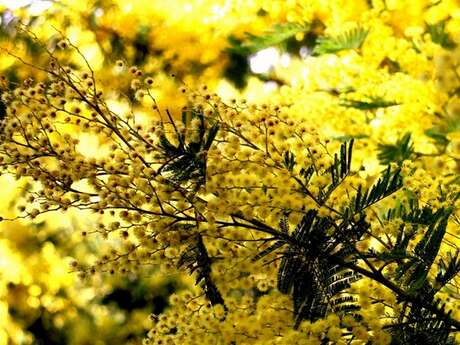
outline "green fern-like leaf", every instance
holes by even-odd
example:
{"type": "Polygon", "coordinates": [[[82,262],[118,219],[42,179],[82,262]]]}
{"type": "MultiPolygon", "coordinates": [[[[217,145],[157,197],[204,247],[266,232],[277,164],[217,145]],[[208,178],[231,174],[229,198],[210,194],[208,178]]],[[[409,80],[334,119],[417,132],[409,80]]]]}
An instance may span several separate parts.
{"type": "Polygon", "coordinates": [[[335,187],[340,184],[340,183],[349,173],[351,169],[352,153],[354,139],[352,139],[347,143],[343,143],[340,148],[340,160],[337,154],[334,155],[334,162],[330,169],[330,173],[332,178],[332,182],[331,187],[335,187]]]}
{"type": "Polygon", "coordinates": [[[292,235],[298,246],[289,246],[284,252],[278,273],[278,288],[280,292],[292,295],[294,306],[294,313],[296,317],[295,328],[299,326],[302,320],[314,320],[324,317],[328,312],[343,313],[354,313],[359,307],[354,298],[345,292],[355,280],[361,279],[359,275],[334,263],[331,257],[344,259],[353,252],[351,242],[356,243],[361,237],[368,225],[362,217],[356,224],[354,228],[346,228],[344,232],[334,226],[332,220],[327,217],[319,217],[316,210],[309,210],[296,227],[292,235]]]}
{"type": "Polygon", "coordinates": [[[357,194],[352,205],[348,208],[347,213],[352,214],[361,212],[365,209],[397,191],[402,187],[402,178],[400,174],[400,169],[392,171],[390,165],[376,183],[368,190],[363,190],[361,186],[358,189],[357,194]]]}
{"type": "Polygon", "coordinates": [[[435,224],[430,225],[425,235],[417,244],[414,249],[414,254],[418,256],[421,259],[415,268],[409,279],[409,286],[411,290],[416,290],[424,286],[428,273],[438,253],[446,231],[448,218],[450,214],[448,212],[444,212],[443,217],[435,224]]]}
{"type": "Polygon", "coordinates": [[[250,33],[246,33],[246,40],[241,43],[235,40],[232,40],[232,45],[229,50],[243,55],[248,55],[272,46],[277,46],[281,44],[299,33],[310,31],[310,24],[286,23],[274,25],[271,29],[258,36],[250,33]]]}
{"type": "Polygon", "coordinates": [[[333,37],[323,37],[319,39],[313,51],[313,55],[333,54],[343,50],[354,49],[360,48],[364,42],[367,36],[369,31],[359,26],[347,31],[340,35],[333,37]]]}
{"type": "Polygon", "coordinates": [[[202,284],[206,296],[212,305],[221,304],[225,304],[221,294],[217,288],[211,277],[211,259],[204,244],[201,236],[197,236],[189,246],[184,251],[179,260],[177,265],[179,268],[184,267],[189,270],[190,274],[196,272],[196,284],[202,284]]]}
{"type": "Polygon", "coordinates": [[[402,260],[409,259],[407,260],[413,259],[413,256],[409,253],[408,248],[409,242],[413,239],[417,232],[417,228],[412,228],[408,230],[406,224],[402,223],[399,227],[397,235],[391,250],[380,253],[376,253],[375,256],[376,257],[388,264],[392,262],[397,262],[401,263],[402,260]]]}
{"type": "Polygon", "coordinates": [[[365,100],[360,100],[344,99],[340,101],[340,105],[344,107],[357,109],[362,110],[374,110],[380,108],[384,108],[399,105],[399,103],[392,101],[385,100],[384,98],[375,96],[370,96],[365,100]]]}
{"type": "Polygon", "coordinates": [[[447,49],[452,49],[456,47],[456,44],[450,39],[449,34],[445,31],[446,20],[444,20],[432,25],[427,25],[427,30],[430,35],[433,42],[438,44],[447,49]]]}
{"type": "Polygon", "coordinates": [[[460,272],[460,251],[457,249],[455,253],[448,252],[447,259],[440,259],[438,266],[438,273],[435,281],[439,284],[438,291],[441,286],[444,286],[451,280],[457,276],[460,272]]]}
{"type": "Polygon", "coordinates": [[[334,159],[333,163],[326,173],[330,175],[331,182],[325,189],[320,191],[320,202],[325,202],[332,193],[349,174],[351,169],[352,155],[354,140],[353,138],[349,141],[341,144],[339,154],[334,154],[334,159]]]}
{"type": "Polygon", "coordinates": [[[433,128],[428,129],[425,131],[425,135],[433,139],[436,143],[444,146],[448,144],[449,142],[449,140],[447,138],[446,133],[443,133],[443,131],[437,128],[433,127],[433,128]]]}
{"type": "MultiPolygon", "coordinates": [[[[411,345],[415,344],[438,345],[453,345],[457,344],[454,338],[450,337],[450,328],[445,319],[436,316],[426,309],[419,307],[412,307],[408,316],[400,318],[397,322],[387,327],[392,335],[392,340],[390,345],[411,345]]],[[[434,301],[434,304],[441,310],[445,310],[445,306],[442,302],[434,301]]]]}
{"type": "Polygon", "coordinates": [[[295,155],[289,151],[286,151],[283,157],[283,162],[286,168],[291,172],[292,172],[295,165],[296,164],[295,155]]]}
{"type": "MultiPolygon", "coordinates": [[[[253,262],[257,261],[277,250],[279,248],[286,244],[286,241],[282,240],[277,241],[260,252],[252,259],[253,262]]],[[[284,234],[288,234],[289,232],[288,212],[285,211],[281,217],[279,221],[279,231],[284,234]]]]}
{"type": "MultiPolygon", "coordinates": [[[[437,256],[446,231],[447,223],[450,214],[450,210],[441,209],[433,218],[433,222],[429,224],[427,229],[422,238],[410,252],[407,250],[409,240],[413,239],[416,233],[420,231],[418,224],[412,226],[412,230],[409,234],[403,231],[404,226],[402,225],[394,246],[392,250],[388,254],[380,257],[388,263],[390,259],[396,260],[399,264],[394,278],[408,288],[408,293],[421,296],[425,299],[433,297],[434,290],[427,278],[429,272],[437,256]],[[397,253],[402,255],[398,258],[394,257],[397,253]]],[[[440,284],[445,276],[438,274],[440,284]]]]}
{"type": "Polygon", "coordinates": [[[418,201],[417,199],[410,199],[407,206],[401,204],[394,208],[388,210],[386,215],[384,217],[385,220],[389,221],[393,220],[397,218],[402,219],[404,222],[413,224],[428,225],[436,223],[444,214],[444,209],[433,210],[430,206],[424,206],[423,208],[419,208],[418,201]]]}
{"type": "MultiPolygon", "coordinates": [[[[161,173],[163,171],[170,173],[170,178],[176,182],[182,182],[190,180],[195,180],[199,185],[205,183],[206,169],[206,155],[211,146],[214,141],[219,129],[219,127],[217,123],[208,128],[206,120],[202,114],[192,114],[200,119],[200,126],[198,129],[199,134],[197,139],[190,140],[182,133],[178,129],[173,119],[168,113],[171,124],[174,130],[175,140],[177,144],[172,143],[164,133],[159,137],[159,148],[163,155],[165,162],[158,171],[161,173]]],[[[182,122],[187,125],[187,115],[183,113],[182,122]]]]}
{"type": "Polygon", "coordinates": [[[356,140],[360,139],[369,138],[369,135],[358,133],[359,134],[352,135],[346,134],[348,135],[336,136],[332,138],[335,140],[337,140],[342,142],[349,141],[353,139],[356,140]]]}
{"type": "Polygon", "coordinates": [[[397,140],[395,144],[378,144],[378,158],[381,163],[386,165],[392,163],[402,163],[404,160],[409,159],[414,152],[413,145],[411,141],[411,133],[405,133],[401,138],[397,140]]]}
{"type": "MultiPolygon", "coordinates": [[[[454,116],[444,115],[439,113],[437,114],[440,118],[438,124],[435,126],[426,130],[424,134],[431,138],[438,144],[442,146],[445,146],[449,144],[448,134],[455,132],[460,131],[460,119],[458,116],[454,116]]],[[[457,95],[460,95],[458,92],[457,95]]]]}

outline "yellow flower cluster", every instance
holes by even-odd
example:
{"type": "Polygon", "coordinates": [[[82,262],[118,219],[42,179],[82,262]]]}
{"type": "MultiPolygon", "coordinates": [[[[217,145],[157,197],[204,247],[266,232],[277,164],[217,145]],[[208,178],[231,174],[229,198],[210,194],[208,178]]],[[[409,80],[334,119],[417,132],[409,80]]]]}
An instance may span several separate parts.
{"type": "MultiPolygon", "coordinates": [[[[147,304],[130,310],[125,308],[123,303],[115,293],[126,289],[127,283],[124,277],[115,277],[110,280],[101,280],[96,278],[97,288],[84,282],[80,282],[76,274],[71,274],[76,262],[70,255],[78,259],[95,257],[94,245],[84,241],[76,234],[72,234],[71,223],[75,221],[75,217],[68,213],[65,217],[55,214],[51,217],[42,216],[40,220],[34,223],[17,221],[12,223],[2,223],[0,228],[1,240],[0,268],[2,273],[0,277],[0,344],[34,344],[38,342],[58,342],[75,345],[82,345],[90,342],[96,344],[107,344],[110,338],[112,344],[140,344],[140,340],[135,343],[128,340],[134,335],[142,336],[151,327],[147,318],[152,309],[147,304]]],[[[138,288],[144,285],[153,291],[155,296],[166,299],[168,294],[161,292],[171,280],[157,275],[152,278],[140,277],[132,285],[138,288]]],[[[9,208],[19,196],[16,192],[14,180],[9,176],[1,176],[1,182],[4,187],[9,185],[13,188],[3,188],[2,208],[14,215],[15,211],[9,208]]],[[[180,277],[176,277],[176,285],[183,281],[180,277]]],[[[149,296],[144,299],[149,302],[149,296]]]]}
{"type": "MultiPolygon", "coordinates": [[[[16,218],[38,218],[49,212],[75,210],[82,214],[94,213],[98,218],[97,224],[81,231],[82,236],[99,235],[111,245],[95,261],[76,260],[71,266],[83,279],[105,273],[137,274],[147,266],[160,266],[162,274],[173,274],[180,268],[192,272],[198,284],[171,296],[168,310],[151,317],[153,325],[143,344],[347,344],[389,344],[401,334],[397,327],[409,330],[417,312],[441,318],[450,328],[460,329],[457,274],[441,285],[448,259],[457,248],[460,231],[460,136],[459,79],[458,72],[460,9],[454,1],[332,1],[196,2],[114,2],[110,8],[103,7],[94,21],[96,35],[116,35],[131,43],[142,37],[145,50],[161,53],[162,58],[140,66],[125,66],[137,51],[111,65],[118,78],[111,91],[106,80],[98,80],[84,55],[65,38],[56,45],[62,52],[49,50],[49,65],[39,69],[44,74],[20,84],[6,85],[2,98],[7,114],[1,128],[1,166],[4,171],[32,184],[16,218]],[[331,52],[291,56],[290,63],[274,67],[269,76],[277,82],[271,95],[259,101],[261,82],[250,83],[242,92],[228,89],[229,99],[212,92],[228,60],[226,37],[242,38],[245,30],[262,36],[267,25],[286,23],[312,23],[317,46],[322,44],[331,52]],[[364,34],[361,42],[342,42],[361,29],[364,34]],[[441,309],[420,297],[438,298],[447,305],[441,309]],[[162,25],[148,27],[146,12],[151,14],[162,25]],[[61,58],[60,54],[80,60],[78,67],[61,58]],[[438,248],[433,258],[423,251],[430,245],[438,248]],[[177,79],[164,77],[168,68],[178,73],[177,79]],[[210,84],[195,87],[208,78],[210,84]],[[203,76],[193,77],[196,68],[203,76]],[[170,90],[180,84],[173,96],[170,90]],[[323,293],[328,301],[317,299],[323,293]]],[[[304,42],[305,31],[295,34],[296,42],[304,42]]]]}

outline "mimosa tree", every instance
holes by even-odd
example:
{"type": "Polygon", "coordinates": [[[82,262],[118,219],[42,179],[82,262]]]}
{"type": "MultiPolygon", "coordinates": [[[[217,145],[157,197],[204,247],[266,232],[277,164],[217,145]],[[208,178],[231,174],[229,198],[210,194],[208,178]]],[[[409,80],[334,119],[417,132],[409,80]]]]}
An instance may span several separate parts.
{"type": "MultiPolygon", "coordinates": [[[[81,231],[82,237],[103,237],[112,247],[93,261],[72,261],[71,268],[83,281],[92,277],[142,272],[148,266],[159,266],[164,275],[187,271],[197,283],[170,296],[170,307],[151,317],[153,324],[144,344],[455,344],[460,326],[458,279],[460,260],[458,248],[460,192],[458,175],[460,163],[458,86],[457,64],[456,42],[443,21],[403,29],[396,20],[402,9],[376,1],[357,21],[338,24],[320,12],[274,26],[269,30],[232,40],[227,53],[247,56],[268,47],[293,44],[292,38],[305,44],[310,56],[262,78],[278,84],[276,91],[266,100],[247,101],[244,97],[223,97],[206,85],[192,86],[174,73],[170,77],[183,104],[170,106],[156,99],[162,87],[154,74],[120,60],[114,63],[117,81],[112,88],[100,78],[80,49],[62,34],[58,42],[47,43],[25,32],[41,49],[47,63],[38,66],[8,49],[4,51],[38,72],[40,82],[28,79],[18,84],[4,80],[2,99],[7,111],[1,127],[0,159],[3,172],[31,182],[18,216],[2,220],[35,219],[52,212],[77,211],[80,215],[98,214],[98,225],[81,231]],[[78,56],[81,68],[66,64],[65,55],[78,56]],[[123,109],[113,107],[114,100],[127,106],[123,109]],[[392,47],[379,49],[382,40],[392,47]]],[[[430,6],[413,9],[431,14],[430,6]]]]}

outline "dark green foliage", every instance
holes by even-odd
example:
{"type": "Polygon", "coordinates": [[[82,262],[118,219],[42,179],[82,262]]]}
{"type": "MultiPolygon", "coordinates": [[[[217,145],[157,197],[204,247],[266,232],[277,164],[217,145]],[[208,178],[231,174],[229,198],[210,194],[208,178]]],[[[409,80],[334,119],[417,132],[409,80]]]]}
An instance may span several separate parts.
{"type": "Polygon", "coordinates": [[[306,169],[301,167],[300,174],[307,185],[312,176],[314,172],[314,168],[311,166],[306,169]]]}
{"type": "Polygon", "coordinates": [[[157,314],[162,312],[168,305],[168,296],[177,291],[179,287],[176,281],[173,279],[166,281],[163,285],[152,290],[144,281],[137,279],[129,281],[120,286],[115,287],[109,294],[105,295],[101,302],[104,304],[108,304],[115,303],[120,308],[125,310],[132,311],[141,308],[149,307],[151,309],[157,314]]]}
{"type": "Polygon", "coordinates": [[[444,133],[435,128],[430,128],[432,129],[427,129],[424,134],[431,138],[437,143],[441,145],[446,145],[450,142],[449,141],[444,133]]]}
{"type": "MultiPolygon", "coordinates": [[[[434,210],[428,206],[420,207],[417,200],[412,198],[404,204],[400,200],[397,207],[385,211],[383,220],[390,221],[398,218],[402,221],[396,234],[379,237],[384,249],[380,252],[374,250],[360,251],[358,244],[371,236],[364,211],[402,188],[402,179],[399,168],[392,169],[390,165],[384,170],[376,183],[369,188],[359,187],[355,196],[344,211],[339,212],[325,203],[331,191],[342,183],[351,172],[353,141],[342,143],[339,153],[335,154],[333,164],[324,173],[313,165],[300,169],[299,175],[295,177],[294,170],[297,163],[294,155],[288,151],[283,156],[283,167],[291,172],[305,194],[313,198],[319,206],[327,207],[338,215],[337,219],[319,216],[317,209],[305,210],[301,220],[291,233],[289,229],[288,217],[291,210],[283,210],[277,231],[256,219],[245,220],[272,235],[271,241],[254,256],[253,262],[275,254],[268,262],[280,260],[277,286],[279,291],[292,296],[295,320],[294,328],[298,328],[303,320],[314,321],[325,317],[330,313],[350,315],[359,319],[359,302],[348,290],[352,283],[364,276],[374,280],[389,288],[396,294],[397,300],[403,309],[401,313],[397,313],[393,323],[385,326],[393,336],[393,344],[416,344],[421,342],[429,344],[448,344],[454,342],[450,337],[453,327],[460,328],[459,323],[450,317],[436,297],[436,293],[460,272],[460,252],[451,253],[437,263],[438,271],[434,282],[429,280],[428,274],[435,264],[446,231],[448,220],[452,211],[448,209],[434,210]],[[313,174],[326,174],[330,176],[330,183],[317,197],[308,190],[309,181],[313,174]],[[396,270],[389,273],[384,268],[391,264],[397,264],[396,270]]],[[[202,267],[195,244],[185,251],[179,265],[188,265],[189,269],[202,267]]],[[[203,281],[209,299],[215,303],[223,302],[215,286],[204,278],[207,274],[200,274],[199,278],[203,281]]],[[[410,135],[406,135],[397,143],[410,151],[410,135]]],[[[210,262],[206,255],[202,262],[210,262]]]]}
{"type": "MultiPolygon", "coordinates": [[[[178,144],[176,145],[170,142],[164,133],[160,138],[159,147],[163,153],[165,161],[158,172],[166,171],[171,172],[171,178],[177,182],[183,182],[191,180],[195,180],[200,185],[205,183],[206,171],[206,160],[207,152],[211,146],[220,127],[216,124],[209,127],[208,120],[204,118],[204,114],[193,114],[200,119],[199,135],[197,141],[188,140],[185,134],[180,132],[177,128],[171,116],[169,117],[174,129],[175,138],[178,144]]],[[[187,126],[187,114],[184,112],[183,117],[184,125],[187,126]]]]}
{"type": "Polygon", "coordinates": [[[444,209],[439,209],[435,212],[430,206],[424,206],[423,208],[419,208],[418,201],[417,199],[410,199],[407,206],[401,204],[394,208],[388,210],[386,215],[384,219],[388,221],[398,218],[402,219],[407,223],[426,225],[429,225],[437,222],[444,213],[444,209]]]}
{"type": "Polygon", "coordinates": [[[388,242],[390,249],[382,253],[375,255],[387,265],[391,263],[398,263],[394,276],[395,280],[416,303],[404,304],[406,308],[395,323],[388,327],[393,336],[392,344],[399,345],[405,345],[421,343],[426,344],[455,344],[454,340],[449,337],[451,331],[449,315],[444,309],[444,305],[435,299],[435,294],[460,272],[460,266],[459,253],[452,254],[448,252],[447,259],[441,259],[438,264],[438,271],[435,282],[431,283],[428,278],[428,274],[438,256],[440,247],[446,232],[448,219],[451,213],[450,209],[440,209],[436,211],[427,206],[419,208],[416,201],[411,200],[408,207],[400,206],[387,212],[386,219],[391,220],[399,218],[405,222],[400,225],[396,239],[388,242]],[[417,234],[422,234],[414,248],[410,251],[409,242],[415,240],[417,234]],[[423,306],[423,302],[442,312],[438,315],[428,308],[423,306]]]}
{"type": "Polygon", "coordinates": [[[289,212],[285,210],[283,213],[282,217],[280,219],[279,224],[279,228],[282,233],[287,234],[289,233],[289,224],[288,220],[289,212]]]}
{"type": "Polygon", "coordinates": [[[408,288],[410,293],[419,293],[418,289],[424,294],[431,290],[431,286],[427,280],[428,273],[439,251],[442,240],[445,234],[449,213],[443,210],[442,213],[442,217],[438,217],[437,221],[430,224],[422,239],[418,242],[411,254],[396,271],[396,279],[404,283],[408,288]]]}
{"type": "Polygon", "coordinates": [[[279,248],[286,244],[286,242],[281,240],[277,241],[276,242],[260,252],[252,259],[252,261],[256,261],[261,259],[266,256],[270,254],[279,248]]]}
{"type": "Polygon", "coordinates": [[[349,141],[353,139],[354,140],[360,139],[369,138],[369,136],[365,134],[357,133],[359,134],[351,135],[345,135],[334,137],[333,138],[334,140],[343,141],[341,142],[349,141]]]}
{"type": "Polygon", "coordinates": [[[445,148],[449,143],[450,141],[447,136],[450,133],[460,131],[460,121],[458,116],[452,116],[437,114],[440,118],[440,121],[438,125],[426,130],[424,134],[431,138],[440,146],[441,146],[441,150],[445,150],[445,148]]]}
{"type": "Polygon", "coordinates": [[[430,35],[433,42],[438,44],[447,49],[452,49],[456,47],[456,44],[450,39],[449,35],[446,31],[445,28],[446,20],[444,20],[432,25],[427,25],[427,31],[430,35]]]}
{"type": "Polygon", "coordinates": [[[219,291],[211,278],[211,267],[212,261],[203,242],[201,235],[199,235],[194,238],[192,243],[185,249],[178,262],[177,267],[185,267],[191,274],[196,272],[196,284],[201,284],[208,300],[214,305],[219,304],[224,304],[224,301],[219,291]]]}
{"type": "Polygon", "coordinates": [[[405,160],[410,158],[414,152],[413,145],[411,141],[411,133],[407,133],[397,140],[395,144],[378,144],[378,158],[381,163],[386,165],[392,163],[401,163],[405,160]]]}
{"type": "Polygon", "coordinates": [[[346,213],[349,214],[354,214],[362,212],[365,209],[397,191],[402,187],[402,178],[400,174],[400,169],[396,169],[395,171],[392,171],[390,165],[376,183],[368,190],[363,190],[361,186],[358,187],[357,194],[352,203],[349,207],[346,213]]]}
{"type": "Polygon", "coordinates": [[[391,345],[412,345],[416,344],[437,345],[455,345],[456,343],[454,339],[448,336],[450,335],[449,327],[444,320],[434,317],[428,310],[423,309],[413,308],[418,310],[411,311],[406,321],[397,324],[390,328],[392,339],[391,345]]]}
{"type": "Polygon", "coordinates": [[[397,140],[395,144],[379,144],[378,147],[379,152],[377,156],[382,164],[401,163],[405,160],[410,158],[414,152],[414,146],[411,140],[411,133],[405,133],[403,137],[397,140]]]}
{"type": "MultiPolygon", "coordinates": [[[[246,85],[246,78],[250,71],[248,60],[246,55],[238,51],[232,50],[231,49],[227,51],[228,58],[228,62],[223,74],[225,78],[232,82],[238,89],[243,89],[246,85]]],[[[232,45],[238,46],[241,42],[233,38],[228,39],[232,45]]]]}
{"type": "Polygon", "coordinates": [[[276,46],[286,41],[299,33],[310,31],[310,25],[306,24],[288,23],[284,23],[282,24],[276,24],[268,31],[259,36],[250,33],[246,33],[246,40],[242,42],[239,42],[234,39],[231,41],[232,45],[229,49],[230,52],[234,52],[246,56],[269,47],[276,46]]]}
{"type": "Polygon", "coordinates": [[[137,31],[137,33],[133,43],[135,50],[133,61],[135,65],[141,65],[145,64],[146,59],[151,52],[149,41],[150,27],[145,25],[140,25],[137,31]]]}
{"type": "Polygon", "coordinates": [[[49,312],[46,312],[46,309],[42,307],[40,315],[37,319],[24,330],[33,334],[33,336],[37,344],[41,344],[56,345],[64,344],[69,342],[68,336],[53,324],[52,319],[52,315],[49,315],[49,312]]]}
{"type": "Polygon", "coordinates": [[[437,276],[436,277],[436,281],[440,286],[444,286],[448,283],[460,273],[460,253],[458,248],[453,255],[450,251],[447,255],[447,259],[440,259],[438,266],[439,267],[437,276]]]}
{"type": "Polygon", "coordinates": [[[283,160],[284,166],[291,172],[292,172],[295,165],[296,164],[295,155],[289,151],[287,151],[284,153],[283,160]]]}
{"type": "Polygon", "coordinates": [[[392,244],[391,249],[375,255],[377,257],[382,260],[387,264],[395,261],[402,262],[399,260],[411,258],[411,256],[408,252],[407,249],[410,241],[413,239],[417,232],[417,228],[412,227],[410,230],[407,230],[406,224],[403,223],[399,226],[397,235],[395,240],[392,244]]]}
{"type": "MultiPolygon", "coordinates": [[[[292,55],[299,55],[302,48],[307,48],[310,52],[316,44],[317,36],[317,32],[324,30],[324,24],[318,20],[314,20],[311,24],[284,23],[275,25],[269,30],[259,35],[254,35],[247,32],[245,37],[241,39],[233,36],[228,37],[229,46],[226,50],[228,62],[224,71],[224,77],[234,84],[239,89],[245,88],[247,76],[251,73],[248,60],[250,55],[267,48],[275,46],[280,49],[287,52],[292,55]],[[295,36],[299,33],[303,33],[305,37],[301,40],[297,40],[295,36]]],[[[286,83],[270,74],[255,74],[258,78],[264,81],[274,81],[280,84],[286,83]]],[[[266,13],[262,9],[260,13],[266,13]]]]}
{"type": "MultiPolygon", "coordinates": [[[[279,240],[262,251],[255,256],[252,260],[254,262],[261,259],[266,256],[270,254],[285,244],[287,243],[283,240],[279,240]]],[[[288,235],[289,231],[288,214],[284,213],[279,222],[279,231],[283,233],[288,235]]]]}
{"type": "Polygon", "coordinates": [[[0,102],[0,120],[2,120],[6,115],[6,108],[5,104],[1,101],[0,102]]]}
{"type": "MultiPolygon", "coordinates": [[[[292,237],[296,244],[288,247],[284,252],[278,273],[278,288],[281,292],[292,295],[294,304],[294,313],[296,317],[295,327],[299,326],[302,320],[307,319],[313,321],[323,317],[329,312],[341,314],[348,313],[354,313],[359,308],[354,297],[346,293],[346,289],[350,287],[351,283],[359,279],[360,275],[336,264],[332,258],[342,258],[349,257],[353,250],[354,245],[366,231],[369,225],[362,219],[352,226],[344,224],[337,227],[329,217],[319,217],[316,210],[308,210],[293,232],[292,237]]],[[[273,246],[270,251],[278,249],[273,246]]],[[[280,246],[279,241],[274,244],[280,246]]]]}
{"type": "Polygon", "coordinates": [[[348,142],[342,143],[340,147],[339,156],[336,152],[334,155],[334,159],[333,163],[326,173],[330,176],[331,182],[324,190],[320,190],[320,194],[319,199],[320,202],[325,202],[331,194],[342,182],[349,174],[351,169],[352,153],[354,139],[352,139],[348,142]]]}
{"type": "Polygon", "coordinates": [[[367,36],[369,31],[359,26],[354,28],[347,31],[340,35],[333,37],[323,37],[319,38],[315,47],[313,51],[313,55],[333,54],[343,50],[354,49],[360,48],[364,42],[367,36]]]}
{"type": "Polygon", "coordinates": [[[355,108],[361,110],[374,110],[380,108],[384,108],[399,105],[399,103],[392,101],[388,101],[381,97],[374,96],[370,96],[365,100],[360,100],[344,99],[340,101],[340,105],[344,107],[355,108]]]}
{"type": "Polygon", "coordinates": [[[343,180],[349,173],[351,169],[352,153],[354,139],[352,139],[347,143],[343,143],[340,148],[340,160],[337,154],[334,155],[334,162],[330,168],[329,171],[331,175],[332,181],[332,185],[328,188],[334,188],[340,184],[343,180]]]}

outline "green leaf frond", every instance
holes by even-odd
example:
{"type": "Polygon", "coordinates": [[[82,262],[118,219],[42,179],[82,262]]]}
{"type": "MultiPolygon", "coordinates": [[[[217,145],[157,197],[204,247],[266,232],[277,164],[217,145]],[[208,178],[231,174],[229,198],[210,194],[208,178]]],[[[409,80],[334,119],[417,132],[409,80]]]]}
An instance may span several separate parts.
{"type": "Polygon", "coordinates": [[[220,292],[211,277],[211,266],[212,262],[202,238],[200,234],[193,239],[191,244],[184,250],[178,261],[177,266],[180,268],[184,267],[192,274],[196,271],[196,284],[201,284],[206,296],[212,305],[220,304],[224,305],[224,301],[220,292]]]}
{"type": "Polygon", "coordinates": [[[368,227],[367,223],[362,219],[352,226],[348,227],[337,226],[329,217],[320,217],[316,210],[308,210],[295,228],[292,236],[297,245],[288,247],[284,252],[278,273],[278,291],[292,295],[294,304],[294,313],[296,317],[295,327],[299,326],[302,320],[307,319],[313,321],[323,317],[329,312],[340,313],[353,313],[359,309],[356,299],[345,291],[351,286],[349,285],[360,278],[359,274],[336,264],[331,257],[344,259],[353,255],[353,246],[362,236],[368,227]]]}
{"type": "MultiPolygon", "coordinates": [[[[185,182],[191,180],[195,180],[198,185],[205,184],[207,154],[218,132],[219,128],[218,123],[210,124],[202,113],[194,113],[191,118],[198,118],[200,121],[197,136],[188,136],[179,130],[171,116],[169,115],[170,123],[173,128],[173,138],[178,144],[172,143],[164,133],[159,137],[159,147],[160,151],[163,155],[164,162],[157,172],[161,173],[163,171],[170,173],[170,178],[176,182],[185,182]]],[[[187,115],[183,113],[183,124],[187,129],[187,115]]]]}
{"type": "Polygon", "coordinates": [[[410,158],[414,152],[413,143],[411,140],[411,133],[406,133],[393,144],[378,144],[378,158],[381,163],[386,165],[392,163],[401,163],[405,160],[410,158]]]}
{"type": "Polygon", "coordinates": [[[296,34],[306,32],[310,30],[310,25],[306,23],[305,24],[291,23],[285,23],[281,24],[276,24],[269,30],[260,35],[256,35],[249,33],[245,33],[246,38],[243,42],[239,42],[235,39],[231,40],[232,46],[228,49],[232,52],[236,52],[243,55],[249,55],[266,48],[279,45],[296,35],[296,34]]]}
{"type": "Polygon", "coordinates": [[[451,251],[447,253],[447,258],[441,258],[438,264],[438,272],[436,278],[436,283],[440,286],[444,286],[457,276],[460,272],[460,251],[457,249],[453,255],[451,251]]]}
{"type": "Polygon", "coordinates": [[[376,96],[366,96],[364,100],[345,99],[341,99],[339,104],[344,107],[357,109],[362,110],[373,110],[381,108],[385,108],[393,106],[399,105],[400,103],[394,101],[386,100],[382,97],[376,96]]]}
{"type": "Polygon", "coordinates": [[[365,190],[359,185],[356,196],[346,212],[348,215],[359,213],[363,211],[370,206],[399,190],[402,186],[402,179],[399,168],[392,170],[390,165],[375,184],[369,189],[365,190]]]}
{"type": "Polygon", "coordinates": [[[444,213],[444,209],[439,209],[435,211],[434,209],[428,206],[425,206],[421,208],[419,207],[417,199],[410,199],[407,205],[401,204],[394,208],[388,210],[385,216],[384,215],[384,220],[389,221],[399,218],[400,219],[407,223],[426,225],[435,224],[444,213]]]}
{"type": "Polygon", "coordinates": [[[448,144],[449,144],[449,140],[447,138],[446,133],[438,128],[434,127],[429,129],[428,129],[424,132],[426,136],[427,136],[433,139],[436,143],[440,145],[445,146],[448,144]]]}
{"type": "Polygon", "coordinates": [[[283,160],[284,165],[288,171],[292,172],[295,165],[296,164],[295,155],[289,151],[287,151],[284,153],[283,160]]]}
{"type": "Polygon", "coordinates": [[[335,153],[333,163],[327,171],[331,178],[331,182],[324,191],[322,189],[320,192],[320,202],[325,202],[331,194],[343,181],[350,173],[351,170],[352,154],[354,139],[352,139],[349,141],[341,144],[339,154],[335,153]]]}
{"type": "Polygon", "coordinates": [[[377,256],[387,264],[394,262],[399,263],[395,273],[395,279],[408,288],[408,292],[414,295],[421,296],[426,299],[431,299],[437,291],[458,273],[458,256],[449,254],[449,258],[447,262],[442,261],[438,264],[439,270],[436,279],[436,287],[432,286],[428,279],[428,274],[438,255],[446,230],[449,217],[451,213],[451,209],[441,209],[434,211],[427,207],[420,209],[413,207],[406,211],[400,211],[400,218],[406,221],[400,224],[395,240],[392,243],[390,250],[377,256]],[[417,237],[415,236],[423,233],[423,235],[413,248],[409,250],[409,243],[417,237]]]}
{"type": "MultiPolygon", "coordinates": [[[[252,259],[253,262],[257,261],[277,250],[279,248],[286,244],[286,241],[282,240],[277,241],[260,252],[252,259]]],[[[284,234],[288,234],[289,230],[288,213],[284,212],[279,221],[279,231],[284,234]]]]}
{"type": "Polygon", "coordinates": [[[456,45],[451,39],[446,31],[446,20],[442,20],[437,23],[432,25],[428,24],[427,25],[427,31],[430,35],[433,42],[438,44],[447,49],[452,49],[456,47],[456,45]]]}
{"type": "MultiPolygon", "coordinates": [[[[457,344],[454,338],[450,337],[450,328],[446,321],[435,316],[428,310],[421,308],[414,308],[409,314],[407,318],[387,327],[392,335],[391,345],[408,345],[417,344],[438,345],[442,344],[449,345],[453,345],[457,344]]],[[[441,310],[443,310],[445,306],[441,305],[441,310]]],[[[437,304],[442,304],[438,302],[437,304]]]]}
{"type": "Polygon", "coordinates": [[[356,49],[361,47],[365,40],[368,34],[369,30],[365,29],[361,26],[357,26],[339,35],[335,36],[323,37],[319,38],[315,47],[313,51],[313,55],[333,54],[343,50],[356,49]]]}
{"type": "MultiPolygon", "coordinates": [[[[283,156],[283,167],[290,172],[293,177],[299,184],[301,192],[314,198],[319,205],[323,205],[332,193],[343,181],[351,172],[351,168],[352,154],[354,139],[352,139],[341,144],[339,153],[334,154],[332,164],[326,169],[322,169],[314,164],[307,167],[302,167],[297,177],[293,172],[297,163],[294,155],[290,151],[286,151],[283,156]],[[308,186],[311,178],[314,174],[322,176],[327,176],[330,182],[328,184],[324,189],[319,190],[319,194],[317,198],[309,191],[308,186]]],[[[312,157],[312,153],[307,149],[309,155],[312,157]]]]}

